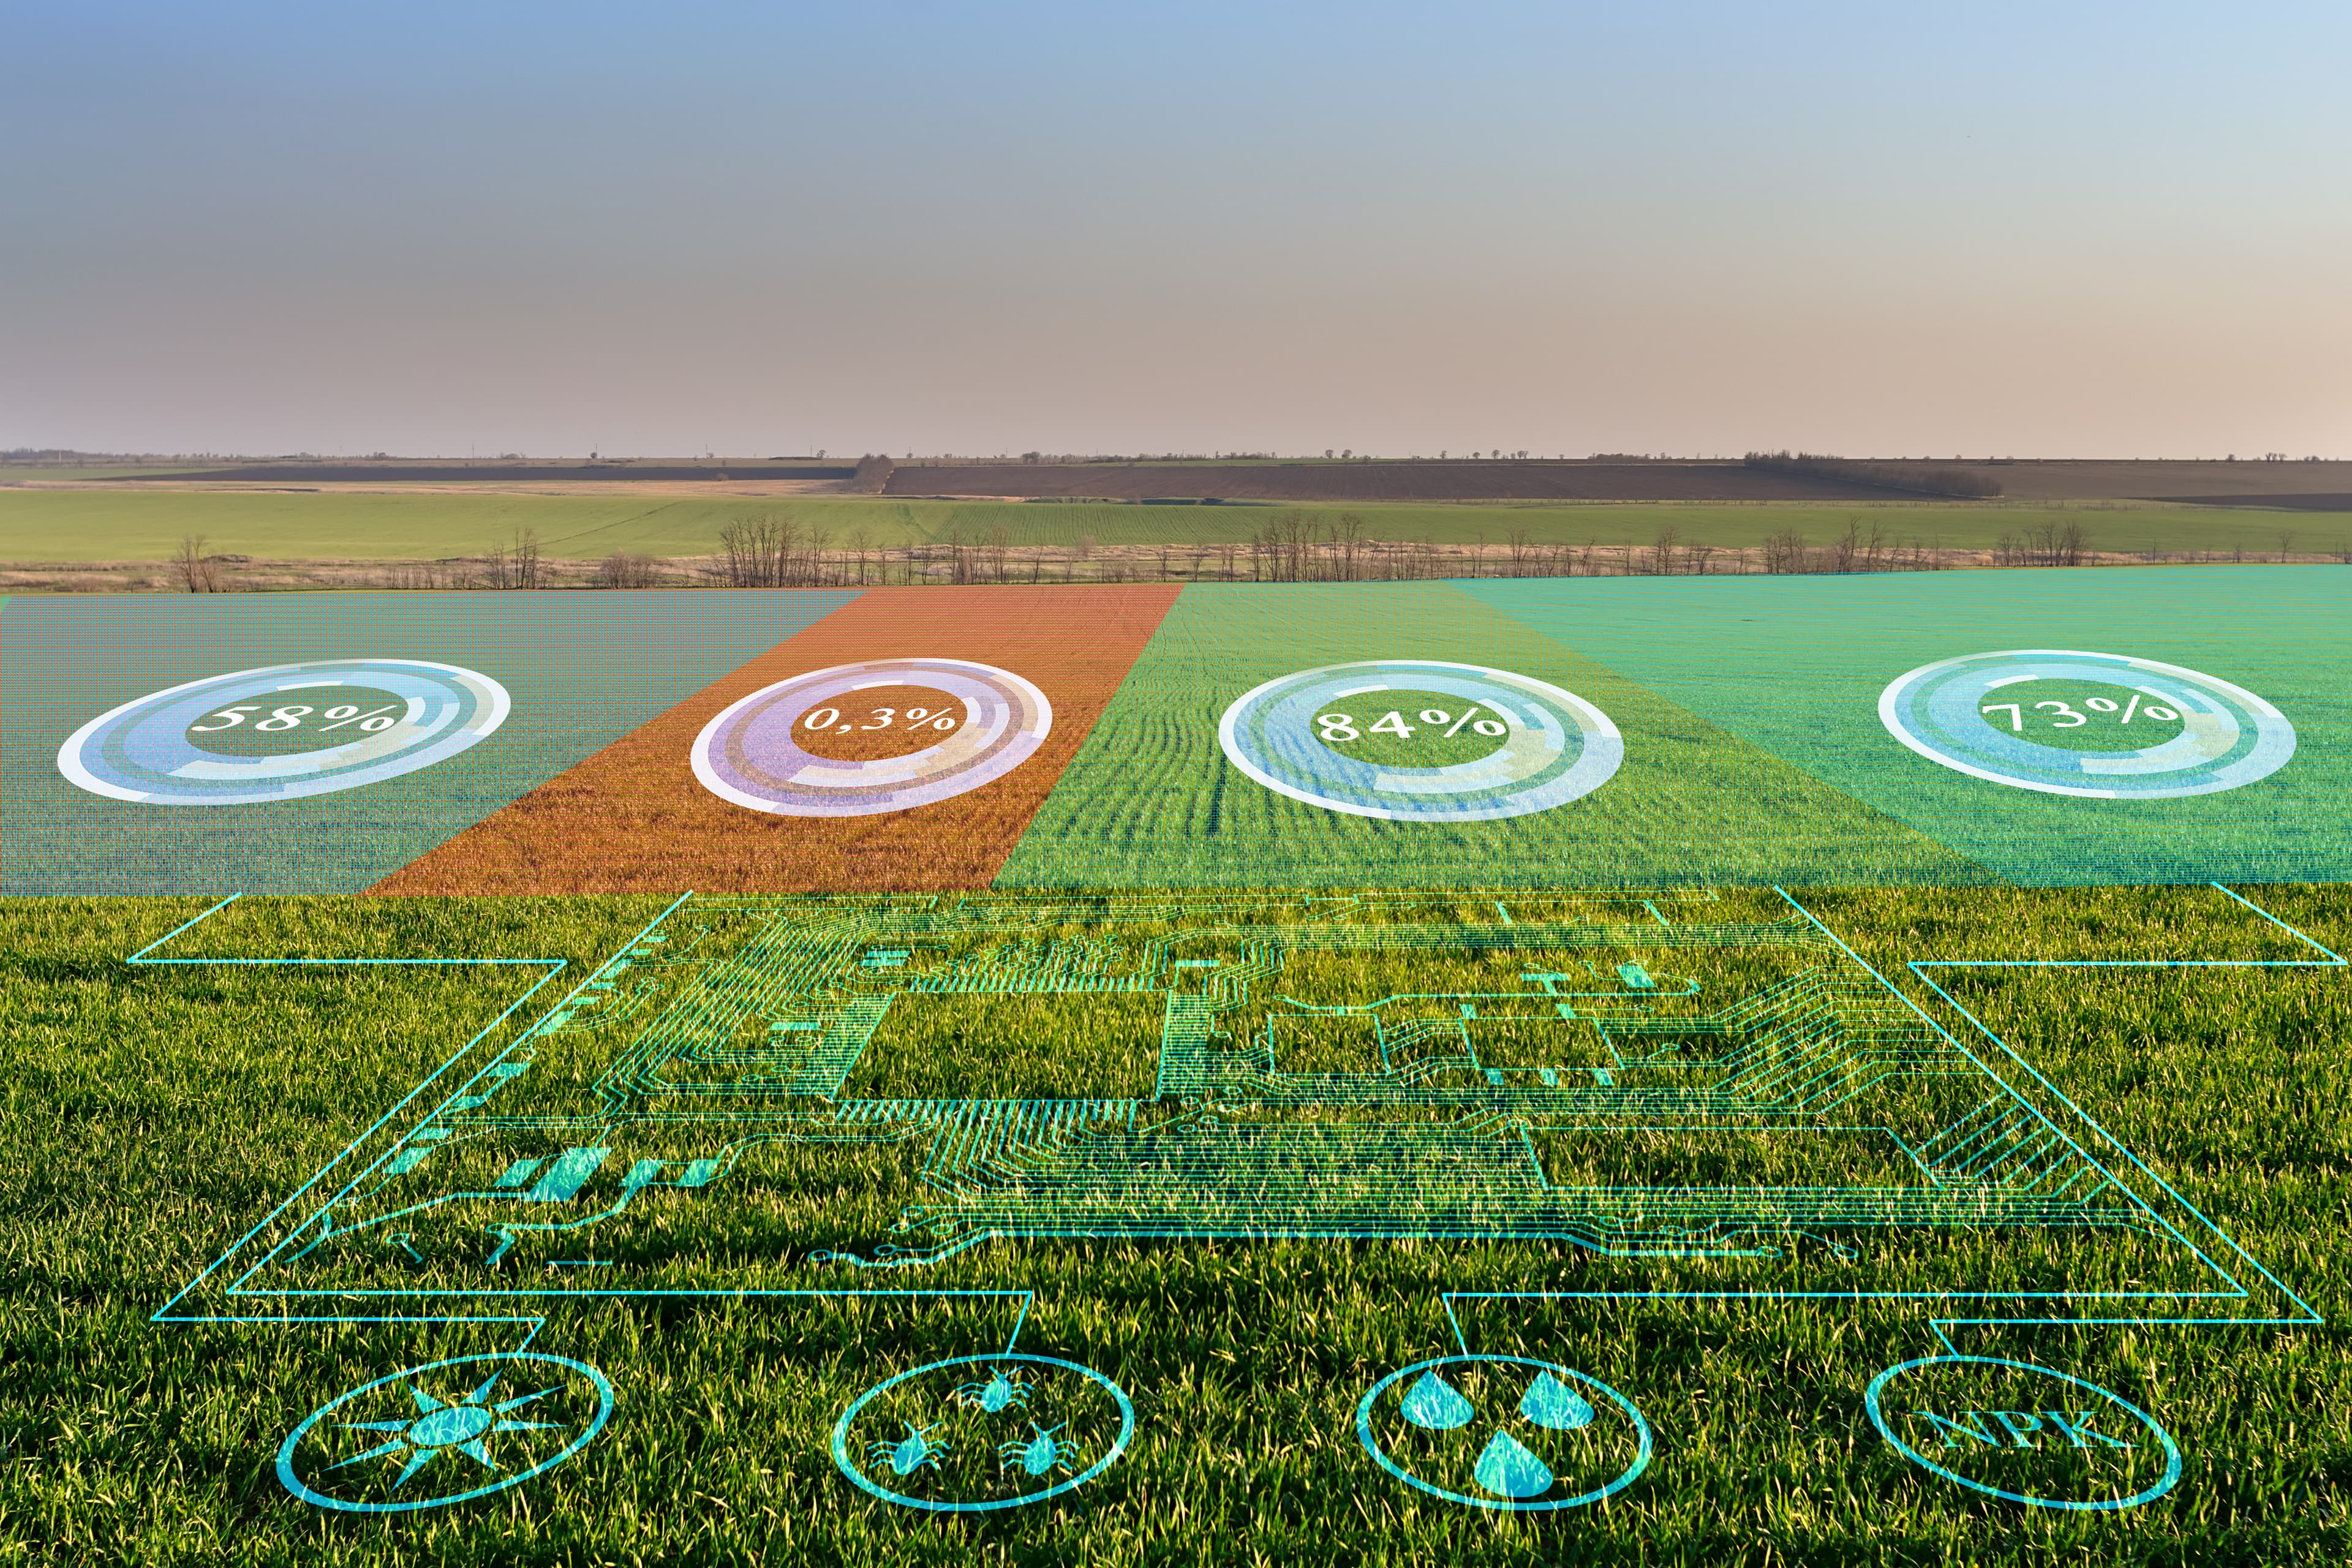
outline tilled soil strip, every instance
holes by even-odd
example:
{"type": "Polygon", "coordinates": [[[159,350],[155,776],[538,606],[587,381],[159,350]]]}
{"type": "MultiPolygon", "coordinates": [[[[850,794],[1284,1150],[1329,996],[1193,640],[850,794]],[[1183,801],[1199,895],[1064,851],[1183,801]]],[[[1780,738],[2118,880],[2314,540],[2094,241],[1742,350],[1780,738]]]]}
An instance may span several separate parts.
{"type": "Polygon", "coordinates": [[[989,885],[1181,591],[1176,585],[876,589],[860,597],[376,884],[381,894],[580,894],[636,892],[809,892],[978,889],[989,885]],[[887,658],[944,658],[988,663],[1027,678],[1045,693],[1054,708],[1052,730],[1036,753],[1008,774],[947,800],[908,811],[856,817],[782,816],[720,800],[694,777],[688,752],[706,722],[731,702],[783,679],[838,664],[887,658]]]}

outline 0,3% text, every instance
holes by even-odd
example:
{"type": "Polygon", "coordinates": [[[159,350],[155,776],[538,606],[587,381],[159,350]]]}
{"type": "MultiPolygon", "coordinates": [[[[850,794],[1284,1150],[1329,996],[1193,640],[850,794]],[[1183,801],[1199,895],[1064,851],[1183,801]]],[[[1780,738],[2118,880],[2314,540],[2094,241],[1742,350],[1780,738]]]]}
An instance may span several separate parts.
{"type": "Polygon", "coordinates": [[[956,715],[950,710],[912,707],[901,710],[891,707],[878,707],[860,717],[845,716],[841,710],[830,706],[813,709],[800,719],[800,727],[805,731],[848,734],[854,731],[881,731],[895,728],[951,731],[959,724],[956,715]]]}

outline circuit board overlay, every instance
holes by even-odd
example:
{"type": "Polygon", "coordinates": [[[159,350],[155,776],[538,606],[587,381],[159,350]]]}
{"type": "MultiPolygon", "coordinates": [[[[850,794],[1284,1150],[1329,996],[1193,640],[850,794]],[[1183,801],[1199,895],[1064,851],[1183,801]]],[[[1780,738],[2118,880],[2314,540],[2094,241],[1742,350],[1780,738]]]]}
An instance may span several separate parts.
{"type": "Polygon", "coordinates": [[[509,1348],[421,1364],[346,1390],[286,1435],[276,1468],[288,1492],[327,1510],[404,1512],[478,1500],[568,1463],[626,1405],[627,1381],[561,1353],[590,1312],[695,1300],[892,1314],[938,1359],[880,1356],[835,1419],[829,1454],[843,1480],[888,1507],[955,1512],[1010,1510],[1093,1487],[1139,1441],[1166,1442],[1119,1378],[1068,1352],[1094,1248],[1349,1250],[1360,1268],[1413,1247],[1466,1248],[1476,1268],[1450,1284],[1442,1267],[1390,1307],[1453,1348],[1366,1378],[1354,1424],[1370,1474],[1457,1506],[1535,1513],[1586,1507],[1638,1482],[1656,1454],[1652,1380],[1530,1354],[1522,1330],[1612,1309],[1867,1314],[1895,1352],[1855,1415],[1928,1477],[2041,1510],[2128,1510],[2173,1491],[2186,1462],[2162,1416],[2070,1370],[2000,1355],[2004,1336],[2116,1327],[2315,1327],[2320,1314],[1972,1014],[1953,972],[2005,968],[2342,969],[2344,960],[2228,888],[2213,888],[2212,914],[2252,928],[2255,957],[2126,960],[1918,957],[1899,987],[1783,889],[1090,891],[681,897],[582,973],[559,960],[238,955],[231,899],[131,955],[139,965],[491,963],[529,980],[510,1005],[156,1311],[155,1322],[425,1326],[509,1348]]]}
{"type": "Polygon", "coordinates": [[[874,1272],[968,1282],[1017,1268],[1018,1249],[1095,1237],[1453,1237],[1570,1244],[1581,1251],[1580,1292],[1930,1298],[1942,1316],[2114,1310],[2160,1317],[2296,1315],[2209,1224],[2117,1159],[2079,1113],[1935,1025],[1785,894],[1026,896],[684,900],[503,1046],[485,1039],[229,1258],[220,1279],[236,1297],[543,1299],[553,1293],[847,1289],[874,1272]],[[1076,1081],[1055,1047],[1077,1026],[1129,1045],[1094,1055],[1076,1081]],[[690,1205],[696,1247],[667,1244],[690,1205]]]}

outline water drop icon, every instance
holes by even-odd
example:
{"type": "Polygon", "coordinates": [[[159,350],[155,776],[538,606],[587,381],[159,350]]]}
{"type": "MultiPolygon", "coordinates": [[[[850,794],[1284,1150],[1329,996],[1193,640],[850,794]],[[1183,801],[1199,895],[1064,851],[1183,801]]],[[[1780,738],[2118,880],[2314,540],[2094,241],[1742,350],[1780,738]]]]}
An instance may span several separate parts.
{"type": "Polygon", "coordinates": [[[1585,1426],[1593,1421],[1596,1413],[1588,1402],[1548,1372],[1540,1373],[1526,1391],[1517,1409],[1529,1423],[1552,1430],[1569,1430],[1585,1426]]]}
{"type": "Polygon", "coordinates": [[[1468,1400],[1433,1372],[1424,1373],[1403,1396],[1401,1411],[1409,1421],[1425,1429],[1450,1430],[1470,1422],[1475,1413],[1468,1400]]]}
{"type": "Polygon", "coordinates": [[[1516,1500],[1536,1497],[1551,1488],[1555,1477],[1538,1457],[1506,1432],[1497,1432],[1482,1452],[1472,1472],[1478,1484],[1492,1492],[1516,1500]]]}

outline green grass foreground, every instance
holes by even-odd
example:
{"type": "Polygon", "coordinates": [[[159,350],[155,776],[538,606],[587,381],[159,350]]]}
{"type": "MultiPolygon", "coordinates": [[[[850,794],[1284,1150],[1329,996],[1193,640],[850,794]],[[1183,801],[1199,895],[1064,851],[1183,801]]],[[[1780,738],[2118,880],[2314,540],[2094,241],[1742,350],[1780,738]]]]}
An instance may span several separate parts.
{"type": "MultiPolygon", "coordinates": [[[[2352,1178],[2352,978],[2341,968],[1945,972],[1939,978],[2025,1058],[2331,1321],[2324,1328],[1958,1330],[1962,1350],[2056,1365],[2141,1401],[2180,1439],[2187,1469],[2168,1497],[2120,1516],[2025,1510],[1929,1479],[1888,1449],[1862,1414],[1862,1388],[1874,1371],[1934,1349],[1925,1309],[1884,1305],[1562,1304],[1477,1321],[1481,1347],[1558,1359],[1640,1393],[1659,1440],[1648,1475],[1604,1505],[1538,1519],[1471,1513],[1406,1490],[1369,1463],[1350,1426],[1355,1401],[1386,1372],[1451,1348],[1438,1290],[1573,1287],[1573,1248],[1456,1243],[1004,1243],[972,1253],[971,1271],[1036,1291],[1022,1348],[1084,1359],[1133,1392],[1140,1422],[1133,1447],[1097,1481],[1049,1505],[961,1521],[908,1516],[849,1488],[824,1447],[843,1405],[888,1371],[1003,1342],[1002,1304],[923,1305],[877,1300],[556,1305],[536,1345],[598,1365],[619,1390],[614,1423],[570,1465],[480,1502],[386,1521],[328,1516],[289,1500],[271,1469],[283,1436],[335,1394],[413,1363],[512,1347],[499,1327],[153,1325],[150,1315],[520,993],[522,969],[130,968],[121,961],[205,906],[159,900],[16,901],[0,908],[0,1037],[8,1043],[0,1164],[0,1563],[2338,1563],[2352,1550],[2352,1345],[2339,1326],[2352,1178]]],[[[2210,888],[1811,891],[1812,912],[1957,1030],[1960,1022],[1907,978],[1905,961],[1933,957],[2277,959],[2309,953],[2210,888]]],[[[235,942],[289,956],[549,956],[590,965],[625,942],[666,900],[286,900],[242,904],[235,942]]],[[[2352,889],[2245,888],[2265,909],[2341,952],[2352,940],[2352,889]]],[[[668,1239],[698,1257],[690,1224],[668,1239]]],[[[1101,1047],[1066,1042],[1080,1066],[1101,1047]]]]}
{"type": "MultiPolygon", "coordinates": [[[[853,549],[859,531],[878,550],[960,542],[1016,548],[1244,543],[1286,508],[1259,504],[1207,507],[950,502],[852,497],[615,497],[484,493],[425,488],[384,493],[0,489],[0,560],[24,562],[165,561],[190,533],[205,536],[208,552],[275,559],[438,559],[478,555],[530,528],[549,557],[596,561],[616,551],[670,557],[716,553],[722,528],[736,519],[780,511],[830,532],[829,549],[853,549]]],[[[2287,529],[2296,553],[2333,552],[2352,541],[2352,515],[2121,502],[2061,508],[2030,503],[1892,501],[1845,504],[1315,504],[1298,508],[1326,528],[1352,512],[1369,539],[1504,548],[1516,529],[1540,543],[1650,546],[1669,527],[1683,544],[1753,550],[1789,528],[1821,548],[1845,532],[1851,521],[1885,531],[1885,542],[1957,550],[1991,549],[2004,534],[2020,539],[2045,525],[2081,524],[2095,552],[2274,555],[2287,529]]]]}

